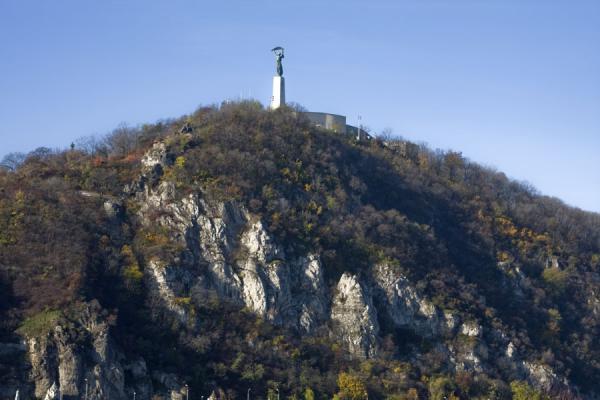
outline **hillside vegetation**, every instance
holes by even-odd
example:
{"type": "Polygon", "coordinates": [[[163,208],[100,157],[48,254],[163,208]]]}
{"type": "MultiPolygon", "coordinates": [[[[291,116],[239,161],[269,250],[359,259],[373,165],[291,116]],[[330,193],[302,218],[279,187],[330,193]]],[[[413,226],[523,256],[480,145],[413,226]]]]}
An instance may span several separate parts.
{"type": "MultiPolygon", "coordinates": [[[[143,357],[150,368],[175,373],[190,384],[193,399],[220,387],[229,398],[242,398],[250,386],[255,396],[282,396],[309,400],[336,397],[348,399],[377,398],[481,398],[516,399],[552,397],[574,398],[600,393],[600,215],[574,209],[496,171],[474,163],[453,151],[436,151],[397,138],[360,141],[314,127],[292,108],[267,112],[256,102],[246,102],[201,108],[189,116],[134,128],[120,127],[103,139],[82,139],[68,150],[38,149],[23,157],[11,154],[0,174],[0,341],[15,341],[20,336],[42,336],[58,322],[73,324],[82,304],[98,304],[117,342],[128,358],[143,357]],[[452,370],[437,341],[457,347],[472,339],[458,334],[455,339],[427,338],[397,327],[380,315],[381,349],[376,357],[365,359],[350,356],[329,333],[305,335],[271,323],[209,291],[200,303],[181,296],[177,303],[194,315],[197,324],[177,322],[153,305],[145,277],[149,260],[157,258],[185,258],[185,249],[157,224],[153,228],[139,222],[140,199],[131,193],[143,171],[142,157],[158,140],[168,147],[168,161],[145,184],[172,183],[179,198],[198,192],[215,201],[239,203],[260,219],[269,233],[284,247],[289,258],[310,253],[320,254],[327,284],[333,290],[344,272],[364,276],[372,265],[386,263],[404,276],[439,309],[479,323],[490,360],[500,359],[505,352],[495,334],[508,338],[524,359],[533,360],[568,380],[570,388],[541,389],[513,376],[498,360],[481,370],[452,370]],[[119,204],[113,210],[105,204],[119,204]]],[[[0,386],[14,369],[0,367],[0,386]]]]}

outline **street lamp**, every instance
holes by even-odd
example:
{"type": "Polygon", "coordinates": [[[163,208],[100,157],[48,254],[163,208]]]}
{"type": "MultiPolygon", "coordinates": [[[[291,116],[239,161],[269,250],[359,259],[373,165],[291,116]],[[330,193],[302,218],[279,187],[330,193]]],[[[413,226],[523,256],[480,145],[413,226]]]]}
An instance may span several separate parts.
{"type": "Polygon", "coordinates": [[[188,384],[185,384],[186,392],[186,400],[189,400],[189,388],[188,384]]]}
{"type": "Polygon", "coordinates": [[[248,388],[247,393],[247,400],[250,400],[250,394],[251,388],[248,388]]]}
{"type": "Polygon", "coordinates": [[[136,400],[136,392],[134,389],[133,394],[133,400],[136,400]]]}
{"type": "Polygon", "coordinates": [[[85,398],[84,396],[85,400],[89,399],[88,398],[88,379],[86,378],[84,379],[85,383],[85,398]]]}
{"type": "Polygon", "coordinates": [[[279,389],[277,388],[275,389],[277,393],[277,400],[279,400],[280,396],[279,389]]]}

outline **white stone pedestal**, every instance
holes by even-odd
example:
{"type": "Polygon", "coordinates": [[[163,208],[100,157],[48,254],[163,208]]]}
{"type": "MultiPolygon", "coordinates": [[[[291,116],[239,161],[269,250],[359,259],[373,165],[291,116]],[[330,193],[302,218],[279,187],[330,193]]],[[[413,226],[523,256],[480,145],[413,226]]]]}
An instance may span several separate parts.
{"type": "Polygon", "coordinates": [[[270,109],[274,110],[285,104],[285,81],[283,76],[273,76],[273,89],[271,101],[270,105],[270,109]]]}

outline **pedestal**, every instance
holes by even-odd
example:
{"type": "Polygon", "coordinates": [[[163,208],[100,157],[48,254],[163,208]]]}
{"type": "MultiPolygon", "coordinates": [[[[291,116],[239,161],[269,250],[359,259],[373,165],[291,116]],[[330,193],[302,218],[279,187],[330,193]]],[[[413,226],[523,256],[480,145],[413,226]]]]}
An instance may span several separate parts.
{"type": "Polygon", "coordinates": [[[270,109],[274,110],[285,104],[285,82],[284,77],[280,76],[273,76],[273,89],[271,101],[270,105],[270,109]]]}

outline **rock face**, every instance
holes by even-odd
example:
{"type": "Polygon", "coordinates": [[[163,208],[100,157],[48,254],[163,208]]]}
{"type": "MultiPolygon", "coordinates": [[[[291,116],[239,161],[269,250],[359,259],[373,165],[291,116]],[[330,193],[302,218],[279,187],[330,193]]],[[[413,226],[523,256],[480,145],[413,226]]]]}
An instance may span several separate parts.
{"type": "Polygon", "coordinates": [[[445,334],[450,335],[454,332],[459,322],[459,317],[449,312],[444,313],[439,310],[430,302],[418,293],[405,276],[395,271],[389,265],[382,264],[372,267],[372,273],[373,279],[377,292],[385,305],[386,311],[394,323],[399,327],[412,329],[421,336],[428,337],[445,334]]]}
{"type": "MultiPolygon", "coordinates": [[[[447,354],[452,369],[485,372],[489,350],[483,339],[484,329],[478,320],[462,321],[460,315],[448,310],[441,310],[419,292],[401,271],[385,263],[374,265],[360,277],[347,271],[335,282],[326,282],[319,254],[291,255],[269,233],[259,216],[251,214],[244,205],[234,201],[220,201],[201,191],[179,197],[174,184],[159,178],[174,160],[163,143],[158,143],[143,157],[143,175],[125,191],[139,202],[138,218],[146,228],[160,228],[181,251],[178,255],[146,260],[145,276],[155,305],[160,305],[183,323],[190,318],[177,299],[190,298],[194,301],[202,301],[201,293],[212,290],[222,298],[244,307],[271,322],[310,335],[325,328],[355,357],[373,357],[377,354],[380,337],[379,317],[385,316],[398,328],[407,329],[424,338],[437,339],[440,352],[447,354]]],[[[539,375],[536,369],[522,367],[515,344],[509,350],[511,357],[502,354],[518,378],[525,379],[539,375]]],[[[506,350],[510,339],[503,337],[498,343],[506,350]]]]}
{"type": "Polygon", "coordinates": [[[540,389],[547,391],[562,387],[567,387],[567,383],[566,379],[559,377],[550,367],[538,363],[525,361],[522,365],[528,380],[531,384],[540,389]]]}
{"type": "MultiPolygon", "coordinates": [[[[326,278],[320,255],[310,252],[300,255],[283,246],[274,239],[259,216],[251,214],[240,202],[218,200],[201,191],[180,195],[173,183],[160,178],[174,160],[164,143],[157,143],[142,159],[142,177],[124,189],[135,203],[139,222],[149,235],[162,235],[163,247],[176,250],[159,252],[143,260],[145,287],[149,290],[148,301],[153,312],[165,313],[180,323],[192,327],[199,323],[185,305],[191,302],[202,303],[208,290],[214,292],[222,299],[238,305],[273,323],[301,334],[324,334],[334,338],[354,357],[369,358],[377,356],[381,339],[391,321],[392,329],[406,330],[435,343],[435,350],[448,360],[448,369],[485,372],[492,361],[491,351],[484,341],[490,326],[470,317],[464,320],[455,312],[441,309],[416,288],[400,268],[384,263],[377,264],[359,274],[340,271],[341,276],[326,278]]],[[[89,305],[74,326],[56,326],[46,336],[29,338],[26,343],[31,366],[30,375],[36,398],[53,398],[59,388],[65,397],[80,398],[87,387],[89,399],[126,399],[135,391],[138,399],[150,399],[154,394],[152,381],[165,390],[164,394],[171,399],[185,399],[185,382],[175,374],[149,370],[143,358],[127,360],[111,338],[109,326],[89,305]],[[87,339],[83,342],[76,340],[82,334],[87,339]]],[[[518,347],[505,335],[497,335],[496,346],[501,349],[499,357],[516,379],[527,379],[535,385],[547,389],[566,382],[548,367],[520,360],[518,347]]],[[[105,206],[105,211],[116,220],[123,210],[112,203],[105,206]]],[[[597,296],[590,296],[590,307],[597,309],[597,296]]]]}
{"type": "Polygon", "coordinates": [[[36,398],[46,398],[51,399],[58,398],[58,390],[65,398],[81,396],[85,391],[87,381],[89,399],[127,399],[124,389],[124,373],[120,362],[122,355],[116,347],[111,338],[108,324],[99,317],[92,306],[87,306],[81,313],[76,325],[63,326],[59,325],[55,326],[50,333],[42,337],[34,337],[27,339],[28,352],[31,365],[31,379],[35,385],[34,391],[36,398]],[[85,340],[75,339],[83,333],[85,340]]]}
{"type": "Polygon", "coordinates": [[[357,277],[348,273],[344,273],[341,278],[336,288],[336,294],[333,300],[331,315],[331,319],[341,340],[352,354],[362,357],[372,357],[376,355],[377,351],[377,336],[379,332],[379,326],[377,320],[377,315],[370,295],[363,285],[361,285],[357,277]]]}
{"type": "Polygon", "coordinates": [[[58,400],[59,398],[59,390],[56,384],[57,383],[53,383],[51,387],[49,388],[44,397],[44,400],[58,400]]]}
{"type": "Polygon", "coordinates": [[[182,258],[152,259],[147,262],[146,279],[150,288],[154,291],[156,303],[160,303],[182,320],[186,318],[185,310],[177,303],[176,299],[191,297],[207,289],[216,291],[220,296],[245,307],[271,322],[305,332],[310,332],[326,321],[329,308],[320,257],[311,253],[298,258],[287,258],[284,249],[276,243],[258,218],[252,215],[240,204],[233,202],[219,202],[207,200],[200,192],[181,199],[176,198],[174,188],[169,183],[162,183],[153,189],[147,188],[137,196],[142,203],[139,215],[143,224],[149,227],[162,226],[176,245],[184,249],[182,258]],[[159,211],[162,216],[157,219],[151,218],[159,211]]]}
{"type": "MultiPolygon", "coordinates": [[[[147,262],[146,275],[148,286],[154,290],[154,298],[179,319],[186,320],[185,309],[176,303],[176,299],[192,297],[206,290],[213,290],[221,296],[250,310],[271,322],[305,333],[312,333],[330,321],[331,333],[340,340],[351,354],[361,357],[372,357],[376,354],[379,328],[373,296],[383,299],[385,310],[397,326],[415,330],[418,334],[429,337],[451,333],[460,324],[457,316],[443,313],[416,292],[406,277],[394,272],[388,265],[376,265],[364,281],[349,273],[343,274],[337,284],[334,297],[329,295],[331,288],[326,285],[320,258],[317,254],[309,254],[299,257],[289,257],[286,252],[271,236],[257,216],[250,214],[242,204],[211,200],[202,193],[194,193],[179,199],[174,186],[167,181],[154,186],[141,184],[134,193],[141,206],[138,214],[142,223],[149,228],[160,226],[178,246],[185,249],[181,258],[152,259],[147,262]]],[[[143,160],[145,174],[139,182],[150,182],[153,174],[168,167],[164,146],[156,145],[143,160]]]]}

